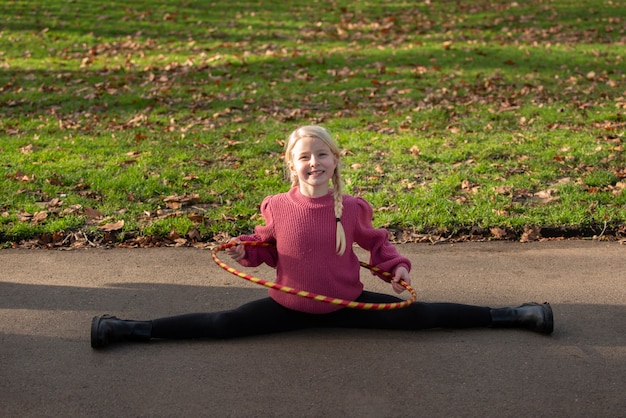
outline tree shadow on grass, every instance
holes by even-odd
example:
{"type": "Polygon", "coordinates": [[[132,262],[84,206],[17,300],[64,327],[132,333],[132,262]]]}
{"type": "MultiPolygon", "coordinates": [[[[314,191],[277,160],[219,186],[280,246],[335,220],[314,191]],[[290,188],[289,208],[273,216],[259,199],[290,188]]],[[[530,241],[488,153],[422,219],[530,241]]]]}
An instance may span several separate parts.
{"type": "Polygon", "coordinates": [[[451,31],[480,31],[502,33],[516,29],[532,27],[540,21],[539,28],[553,28],[548,34],[554,35],[564,31],[575,33],[591,32],[586,36],[593,36],[597,30],[596,22],[606,20],[620,12],[619,5],[604,4],[601,8],[579,2],[546,6],[542,1],[531,1],[513,5],[489,2],[470,4],[445,2],[445,6],[427,3],[401,3],[387,2],[383,5],[370,5],[363,7],[348,2],[345,6],[332,2],[312,5],[309,1],[272,2],[270,7],[261,2],[249,0],[236,2],[191,0],[182,2],[167,0],[129,3],[120,0],[104,2],[93,0],[40,2],[29,0],[18,3],[10,2],[0,9],[3,18],[0,22],[5,30],[35,32],[46,30],[72,32],[78,35],[91,35],[107,37],[133,36],[138,33],[162,39],[188,40],[194,36],[212,34],[224,37],[228,42],[254,39],[260,42],[279,38],[275,35],[288,27],[291,32],[306,25],[319,28],[318,35],[350,40],[366,29],[380,32],[382,36],[391,38],[414,32],[441,34],[451,31]],[[319,18],[312,18],[313,11],[319,14],[319,18]]]}
{"type": "Polygon", "coordinates": [[[283,121],[305,117],[332,117],[341,111],[346,115],[371,112],[410,112],[417,108],[433,108],[458,105],[458,113],[479,103],[500,107],[504,101],[514,108],[531,99],[534,104],[585,101],[587,88],[594,87],[606,95],[606,100],[619,96],[619,88],[605,88],[605,78],[585,80],[576,86],[566,82],[568,75],[576,76],[605,71],[618,82],[620,74],[614,73],[610,57],[603,62],[592,61],[589,56],[571,51],[555,51],[549,54],[527,54],[521,49],[512,50],[488,46],[457,50],[447,55],[432,49],[377,50],[355,54],[324,53],[324,64],[317,63],[314,57],[261,57],[257,60],[236,62],[211,62],[211,57],[190,64],[170,62],[141,67],[68,70],[0,69],[0,75],[4,80],[5,99],[0,101],[0,109],[9,117],[29,117],[43,120],[56,119],[60,128],[87,133],[143,127],[158,132],[199,127],[216,127],[235,121],[239,123],[265,120],[270,116],[283,121]],[[380,62],[390,69],[390,74],[379,74],[380,62]],[[449,75],[463,61],[463,74],[449,75]],[[177,126],[170,126],[169,118],[176,116],[177,126]],[[424,68],[425,73],[415,74],[415,68],[424,68]],[[438,57],[435,67],[430,62],[433,56],[438,57]]]}

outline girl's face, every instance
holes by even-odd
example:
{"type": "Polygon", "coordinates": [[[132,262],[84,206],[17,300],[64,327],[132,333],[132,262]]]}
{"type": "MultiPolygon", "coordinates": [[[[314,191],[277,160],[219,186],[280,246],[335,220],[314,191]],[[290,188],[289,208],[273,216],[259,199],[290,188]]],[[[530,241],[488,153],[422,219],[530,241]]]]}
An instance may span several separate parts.
{"type": "Polygon", "coordinates": [[[329,183],[337,167],[337,161],[330,149],[323,141],[315,137],[303,137],[298,140],[292,150],[292,160],[289,164],[289,168],[298,178],[301,193],[306,196],[313,197],[320,197],[326,195],[329,189],[329,183]]]}

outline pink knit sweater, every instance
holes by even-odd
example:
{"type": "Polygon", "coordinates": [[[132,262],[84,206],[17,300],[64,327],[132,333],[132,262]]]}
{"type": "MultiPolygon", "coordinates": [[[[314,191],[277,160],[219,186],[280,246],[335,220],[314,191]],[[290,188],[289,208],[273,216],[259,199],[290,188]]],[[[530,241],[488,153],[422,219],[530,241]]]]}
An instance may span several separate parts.
{"type": "MultiPolygon", "coordinates": [[[[393,273],[397,267],[403,266],[410,270],[411,262],[399,254],[394,246],[390,243],[386,229],[375,229],[372,225],[373,209],[363,198],[343,195],[343,214],[341,219],[346,235],[347,244],[345,253],[341,256],[336,255],[335,244],[336,224],[332,194],[317,198],[310,198],[301,194],[298,187],[294,187],[289,192],[266,197],[261,206],[261,212],[265,220],[265,225],[256,227],[253,235],[239,236],[240,241],[259,241],[273,243],[276,247],[245,247],[247,256],[239,262],[242,266],[253,267],[265,263],[277,269],[276,283],[298,289],[342,299],[353,300],[361,294],[363,286],[360,280],[360,265],[352,246],[354,242],[370,252],[370,264],[393,273]]],[[[269,294],[276,301],[287,308],[310,313],[327,313],[337,310],[341,307],[304,298],[270,288],[269,294]]]]}

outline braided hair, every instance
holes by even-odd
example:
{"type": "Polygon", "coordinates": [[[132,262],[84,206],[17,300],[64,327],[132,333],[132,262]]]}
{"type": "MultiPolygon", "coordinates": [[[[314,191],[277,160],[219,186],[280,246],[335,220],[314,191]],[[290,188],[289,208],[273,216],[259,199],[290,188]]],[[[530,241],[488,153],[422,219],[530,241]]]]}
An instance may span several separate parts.
{"type": "MultiPolygon", "coordinates": [[[[346,236],[341,222],[341,218],[343,210],[343,185],[340,170],[340,162],[341,152],[338,146],[326,129],[320,126],[313,125],[303,126],[293,131],[290,135],[287,142],[285,150],[285,161],[288,167],[292,162],[293,157],[292,150],[299,139],[307,137],[311,137],[319,139],[328,146],[337,162],[337,165],[331,179],[333,188],[334,211],[336,222],[336,253],[342,256],[346,248],[346,236]]],[[[290,178],[292,187],[299,186],[299,181],[296,173],[291,172],[290,178]]]]}

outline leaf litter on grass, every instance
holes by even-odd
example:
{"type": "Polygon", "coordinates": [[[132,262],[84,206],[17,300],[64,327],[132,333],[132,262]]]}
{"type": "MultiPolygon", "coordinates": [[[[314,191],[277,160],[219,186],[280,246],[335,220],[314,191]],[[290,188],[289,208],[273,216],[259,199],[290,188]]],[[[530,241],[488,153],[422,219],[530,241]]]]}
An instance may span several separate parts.
{"type": "MultiPolygon", "coordinates": [[[[423,161],[434,157],[419,146],[435,134],[447,139],[451,147],[463,149],[485,132],[509,138],[512,132],[528,143],[547,132],[579,134],[596,138],[600,162],[617,180],[594,185],[583,184],[597,166],[583,162],[594,152],[576,156],[577,150],[562,147],[549,163],[589,194],[608,193],[623,197],[624,159],[623,155],[624,115],[624,27],[618,5],[590,2],[472,2],[445,7],[427,1],[413,6],[392,2],[317,4],[325,12],[311,20],[311,4],[294,2],[266,10],[255,3],[227,9],[219,5],[209,11],[204,4],[191,1],[175,8],[168,1],[145,10],[143,3],[124,7],[90,4],[77,11],[54,2],[33,8],[4,5],[0,42],[13,44],[0,58],[3,119],[0,134],[19,139],[22,155],[36,154],[44,137],[52,137],[61,149],[64,141],[90,140],[99,133],[130,137],[138,146],[121,154],[120,168],[139,165],[144,145],[165,141],[192,145],[212,158],[196,157],[196,166],[212,169],[218,162],[239,168],[242,158],[237,154],[247,135],[282,124],[323,123],[336,127],[347,123],[370,137],[414,137],[421,140],[408,146],[406,152],[423,161]],[[227,134],[236,127],[245,127],[234,136],[227,134]]],[[[482,162],[468,155],[463,164],[469,172],[450,198],[459,207],[472,205],[485,192],[498,187],[498,181],[478,179],[470,171],[482,162]]],[[[523,205],[546,205],[559,200],[558,188],[545,184],[526,189],[518,187],[506,193],[517,211],[523,205]]],[[[507,155],[490,156],[503,170],[502,181],[517,175],[532,175],[532,155],[518,154],[512,143],[507,155]]],[[[27,193],[39,194],[42,202],[53,199],[35,185],[39,182],[59,183],[63,173],[49,173],[48,179],[37,179],[38,174],[11,167],[4,177],[35,186],[27,193]]],[[[184,191],[172,186],[159,199],[170,212],[164,217],[151,207],[136,214],[140,225],[177,216],[188,216],[168,207],[165,198],[184,191]]],[[[364,193],[387,186],[384,165],[373,164],[364,193]]],[[[108,192],[86,184],[71,192],[92,196],[96,207],[108,192]]],[[[212,204],[207,189],[196,201],[228,211],[228,207],[212,204]]],[[[192,215],[197,227],[203,229],[204,212],[192,215]]],[[[237,216],[225,214],[224,222],[236,222],[237,216]]],[[[351,157],[356,161],[362,151],[354,147],[351,157]]],[[[440,228],[467,230],[467,224],[440,228]]],[[[124,202],[118,202],[117,214],[123,215],[124,202]]],[[[4,213],[17,210],[3,203],[4,213]]],[[[390,225],[411,230],[411,224],[390,225]]],[[[401,183],[411,185],[415,181],[406,177],[401,183]]],[[[508,207],[494,210],[511,215],[508,207]]],[[[122,193],[140,203],[133,193],[122,193]]]]}

